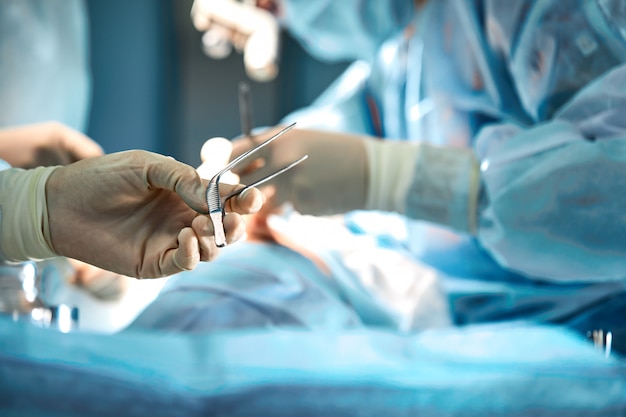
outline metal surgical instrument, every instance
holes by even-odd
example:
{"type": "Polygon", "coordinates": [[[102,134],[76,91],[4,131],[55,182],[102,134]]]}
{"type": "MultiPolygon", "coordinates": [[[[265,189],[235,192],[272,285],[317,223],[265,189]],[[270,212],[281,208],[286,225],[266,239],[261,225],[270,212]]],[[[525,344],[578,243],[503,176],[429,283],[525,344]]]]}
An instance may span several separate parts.
{"type": "Polygon", "coordinates": [[[239,105],[240,117],[241,131],[244,136],[252,140],[253,115],[252,114],[252,100],[251,96],[250,87],[246,82],[240,82],[239,87],[239,95],[238,93],[239,105]]]}
{"type": "Polygon", "coordinates": [[[226,203],[229,199],[238,195],[248,189],[262,184],[266,182],[297,165],[306,159],[309,155],[305,155],[263,178],[262,178],[231,193],[222,198],[220,194],[219,187],[220,178],[223,174],[237,166],[244,160],[270,143],[281,136],[293,127],[296,123],[293,123],[257,146],[247,151],[236,158],[222,169],[211,179],[207,188],[206,195],[207,202],[209,209],[209,215],[214,227],[214,234],[216,246],[223,247],[226,245],[226,240],[223,222],[224,212],[226,203]]]}
{"type": "Polygon", "coordinates": [[[593,343],[596,348],[603,350],[606,357],[611,355],[612,346],[612,342],[613,336],[611,331],[606,331],[606,332],[602,329],[597,329],[592,331],[587,332],[587,336],[593,343]]]}

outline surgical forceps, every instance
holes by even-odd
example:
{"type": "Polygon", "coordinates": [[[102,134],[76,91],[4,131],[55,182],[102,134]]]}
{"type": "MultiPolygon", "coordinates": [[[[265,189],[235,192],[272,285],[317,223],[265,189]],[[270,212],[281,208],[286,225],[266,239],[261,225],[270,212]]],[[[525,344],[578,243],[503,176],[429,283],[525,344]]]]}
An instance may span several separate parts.
{"type": "Polygon", "coordinates": [[[219,185],[220,177],[226,172],[232,169],[238,165],[244,160],[270,143],[281,136],[293,127],[296,123],[293,123],[254,148],[252,148],[236,158],[221,170],[211,179],[207,188],[206,195],[207,202],[209,209],[209,215],[214,227],[214,235],[216,246],[223,247],[226,245],[226,238],[223,223],[224,211],[226,203],[229,199],[238,195],[244,191],[252,187],[258,186],[266,182],[297,165],[309,157],[305,155],[263,178],[256,181],[229,194],[223,198],[220,196],[219,185]]]}

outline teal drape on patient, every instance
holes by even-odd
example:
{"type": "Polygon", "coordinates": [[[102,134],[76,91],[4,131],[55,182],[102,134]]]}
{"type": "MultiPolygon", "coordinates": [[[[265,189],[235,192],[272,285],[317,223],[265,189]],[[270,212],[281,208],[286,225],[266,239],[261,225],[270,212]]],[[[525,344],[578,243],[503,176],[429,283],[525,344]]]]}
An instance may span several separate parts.
{"type": "Polygon", "coordinates": [[[527,416],[617,416],[626,412],[626,369],[623,362],[608,358],[582,338],[563,329],[522,324],[472,326],[465,328],[435,329],[412,335],[401,335],[383,330],[363,329],[342,332],[329,330],[315,332],[292,329],[234,331],[194,334],[130,331],[112,336],[77,333],[64,334],[23,325],[2,319],[0,323],[0,413],[4,416],[176,416],[293,416],[382,416],[527,416]]]}

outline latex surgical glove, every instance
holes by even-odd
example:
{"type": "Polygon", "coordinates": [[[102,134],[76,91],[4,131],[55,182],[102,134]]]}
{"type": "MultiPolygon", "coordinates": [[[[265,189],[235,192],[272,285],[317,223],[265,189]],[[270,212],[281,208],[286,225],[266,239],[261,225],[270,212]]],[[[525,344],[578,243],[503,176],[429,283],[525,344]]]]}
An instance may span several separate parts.
{"type": "Polygon", "coordinates": [[[66,165],[79,160],[103,155],[103,150],[97,143],[83,134],[67,126],[57,122],[45,122],[35,124],[11,127],[0,129],[0,157],[14,167],[25,168],[32,168],[39,166],[66,165]]]}
{"type": "Polygon", "coordinates": [[[278,53],[280,37],[280,27],[277,19],[268,9],[274,6],[266,0],[260,2],[262,7],[257,7],[255,1],[219,0],[195,0],[191,10],[192,21],[197,30],[204,32],[202,39],[205,53],[215,59],[223,59],[230,55],[233,45],[238,51],[243,52],[244,64],[248,76],[257,82],[267,82],[275,78],[278,72],[278,53]]]}
{"type": "Polygon", "coordinates": [[[478,161],[472,149],[443,147],[423,143],[396,141],[367,141],[368,169],[368,194],[366,209],[397,212],[411,218],[441,225],[459,232],[472,234],[476,232],[478,212],[477,208],[480,191],[480,174],[478,161]]]}
{"type": "MultiPolygon", "coordinates": [[[[208,209],[205,197],[206,185],[193,168],[168,157],[143,151],[128,151],[80,161],[64,167],[39,168],[31,171],[13,169],[0,172],[0,207],[2,211],[2,232],[0,239],[2,252],[8,260],[43,259],[57,255],[67,256],[123,275],[141,278],[160,277],[195,268],[199,261],[214,260],[219,251],[214,242],[212,222],[206,214],[208,209]]],[[[251,189],[227,202],[224,225],[228,242],[233,242],[243,235],[245,227],[241,215],[257,211],[262,204],[262,197],[258,190],[251,189]]],[[[220,190],[225,194],[242,186],[225,184],[220,190]]]]}
{"type": "MultiPolygon", "coordinates": [[[[286,202],[290,202],[298,212],[305,214],[325,215],[343,213],[351,210],[364,208],[367,196],[368,167],[365,141],[370,139],[355,135],[308,130],[293,129],[256,153],[258,159],[252,160],[250,164],[242,164],[233,172],[240,176],[241,183],[248,184],[277,170],[306,154],[310,157],[300,164],[271,180],[271,198],[266,202],[276,209],[286,202]]],[[[272,129],[267,134],[257,135],[252,139],[244,138],[233,141],[233,158],[276,133],[279,129],[272,129]]]]}
{"type": "MultiPolygon", "coordinates": [[[[200,155],[202,163],[197,169],[201,178],[209,180],[227,165],[230,159],[233,149],[233,145],[231,141],[222,137],[215,137],[206,141],[202,146],[200,155]]],[[[227,170],[220,178],[220,183],[237,184],[240,180],[238,176],[227,170]]]]}
{"type": "MultiPolygon", "coordinates": [[[[344,213],[351,210],[362,209],[397,212],[412,218],[439,224],[464,233],[475,233],[477,225],[477,208],[480,185],[479,165],[472,149],[438,147],[423,143],[383,140],[363,136],[330,132],[292,129],[285,137],[270,144],[260,152],[261,160],[254,161],[246,167],[235,173],[240,175],[242,183],[250,183],[260,176],[264,176],[306,153],[309,159],[278,177],[273,182],[274,188],[268,196],[269,207],[278,207],[286,202],[291,202],[296,210],[303,214],[326,215],[344,213]]],[[[234,143],[233,158],[251,147],[250,138],[242,138],[234,143]]],[[[258,143],[270,135],[260,135],[254,139],[258,143]]],[[[262,220],[257,219],[256,224],[263,224],[262,220]]]]}

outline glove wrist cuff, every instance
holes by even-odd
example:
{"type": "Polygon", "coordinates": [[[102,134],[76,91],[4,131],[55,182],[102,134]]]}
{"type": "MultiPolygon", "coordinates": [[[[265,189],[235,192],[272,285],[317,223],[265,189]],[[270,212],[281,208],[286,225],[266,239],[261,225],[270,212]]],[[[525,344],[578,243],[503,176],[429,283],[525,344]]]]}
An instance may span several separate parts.
{"type": "Polygon", "coordinates": [[[407,215],[414,218],[440,224],[454,229],[461,232],[475,234],[477,226],[477,206],[480,181],[479,164],[471,149],[443,148],[428,145],[424,145],[415,162],[415,170],[412,183],[407,193],[407,215]]]}
{"type": "Polygon", "coordinates": [[[0,222],[0,250],[6,260],[17,262],[28,260],[39,260],[58,256],[54,251],[51,245],[45,184],[50,176],[58,167],[40,167],[32,170],[26,170],[14,168],[0,172],[0,222]]]}
{"type": "Polygon", "coordinates": [[[368,161],[368,170],[369,176],[366,209],[373,210],[389,211],[404,213],[406,208],[406,196],[413,177],[413,172],[415,168],[415,162],[421,150],[421,144],[417,143],[383,141],[367,139],[365,143],[368,161]]]}

